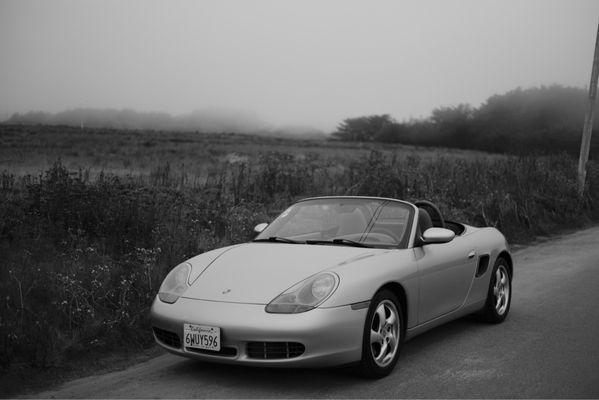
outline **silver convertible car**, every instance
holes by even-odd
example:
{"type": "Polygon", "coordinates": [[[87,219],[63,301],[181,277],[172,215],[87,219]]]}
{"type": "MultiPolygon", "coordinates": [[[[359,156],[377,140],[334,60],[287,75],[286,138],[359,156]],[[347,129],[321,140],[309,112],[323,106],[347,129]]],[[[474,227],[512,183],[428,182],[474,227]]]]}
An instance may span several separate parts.
{"type": "Polygon", "coordinates": [[[479,228],[445,220],[436,206],[428,201],[412,203],[386,198],[364,197],[321,197],[302,200],[289,207],[269,224],[258,224],[255,229],[259,234],[253,241],[213,250],[199,255],[175,267],[166,277],[152,306],[151,319],[155,340],[169,352],[206,361],[259,366],[318,367],[354,364],[364,376],[381,377],[389,374],[396,364],[404,341],[434,327],[467,314],[476,313],[487,322],[498,323],[505,319],[510,309],[513,264],[505,237],[495,228],[479,228]]]}

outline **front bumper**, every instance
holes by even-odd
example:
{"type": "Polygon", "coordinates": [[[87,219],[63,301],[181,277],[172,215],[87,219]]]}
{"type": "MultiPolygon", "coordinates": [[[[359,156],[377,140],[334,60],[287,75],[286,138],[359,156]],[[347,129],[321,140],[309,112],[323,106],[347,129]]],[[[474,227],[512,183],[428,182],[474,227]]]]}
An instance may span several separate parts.
{"type": "Polygon", "coordinates": [[[264,311],[265,305],[232,303],[180,298],[173,304],[162,303],[156,296],[151,309],[152,327],[175,333],[179,337],[181,346],[169,345],[155,337],[157,343],[170,352],[182,356],[214,362],[263,366],[322,367],[346,364],[360,360],[362,348],[362,336],[367,312],[367,308],[352,310],[350,306],[345,306],[330,308],[317,308],[307,312],[296,314],[271,314],[264,311]],[[186,349],[183,343],[183,323],[213,326],[221,328],[221,347],[235,348],[235,355],[199,353],[186,349]],[[248,354],[247,347],[248,342],[297,342],[304,345],[305,351],[299,356],[290,358],[262,359],[248,354]]]}

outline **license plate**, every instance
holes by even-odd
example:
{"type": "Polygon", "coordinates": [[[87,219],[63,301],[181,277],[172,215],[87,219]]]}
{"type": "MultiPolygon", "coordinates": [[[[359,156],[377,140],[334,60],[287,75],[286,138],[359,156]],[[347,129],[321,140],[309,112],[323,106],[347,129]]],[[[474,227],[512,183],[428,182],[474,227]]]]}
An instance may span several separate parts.
{"type": "Polygon", "coordinates": [[[184,339],[185,347],[208,350],[215,351],[220,351],[221,347],[220,334],[220,328],[218,327],[205,326],[185,323],[184,326],[184,339]]]}

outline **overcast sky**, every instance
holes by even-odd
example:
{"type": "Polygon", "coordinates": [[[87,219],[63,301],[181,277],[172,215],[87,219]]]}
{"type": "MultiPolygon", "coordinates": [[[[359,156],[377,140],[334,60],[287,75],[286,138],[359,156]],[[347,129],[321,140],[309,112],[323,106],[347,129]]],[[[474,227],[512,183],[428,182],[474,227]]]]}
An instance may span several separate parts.
{"type": "Polygon", "coordinates": [[[437,106],[467,103],[477,106],[491,95],[522,87],[554,84],[588,87],[599,10],[598,0],[478,0],[398,1],[298,0],[114,1],[0,0],[0,114],[36,110],[55,112],[75,107],[132,108],[142,111],[164,111],[177,114],[204,108],[229,108],[249,111],[274,124],[303,124],[331,131],[345,117],[387,112],[399,120],[427,115],[437,106]]]}

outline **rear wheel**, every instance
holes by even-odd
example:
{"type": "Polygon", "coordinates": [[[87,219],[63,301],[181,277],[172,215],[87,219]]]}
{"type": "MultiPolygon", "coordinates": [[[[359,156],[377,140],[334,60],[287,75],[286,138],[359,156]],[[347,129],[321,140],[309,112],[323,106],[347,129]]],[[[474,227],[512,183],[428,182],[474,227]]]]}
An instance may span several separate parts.
{"type": "Polygon", "coordinates": [[[485,321],[493,323],[502,323],[508,315],[511,303],[511,279],[507,262],[503,258],[499,258],[496,262],[492,271],[486,303],[482,311],[482,316],[485,321]]]}
{"type": "Polygon", "coordinates": [[[382,378],[391,372],[397,362],[404,338],[404,319],[397,296],[387,289],[378,292],[371,301],[364,328],[362,350],[362,358],[359,367],[360,374],[369,378],[382,378]]]}

